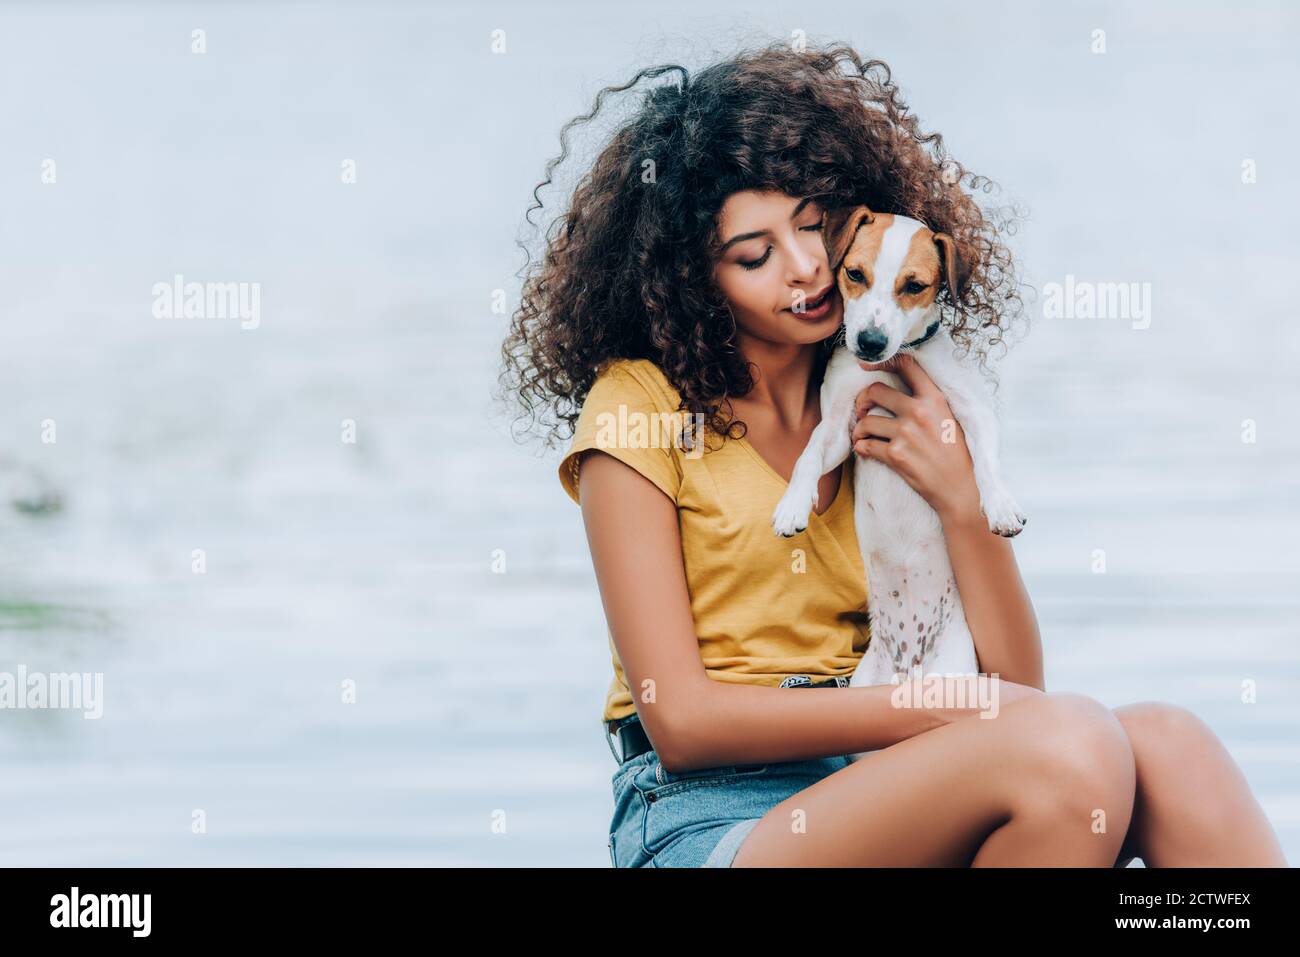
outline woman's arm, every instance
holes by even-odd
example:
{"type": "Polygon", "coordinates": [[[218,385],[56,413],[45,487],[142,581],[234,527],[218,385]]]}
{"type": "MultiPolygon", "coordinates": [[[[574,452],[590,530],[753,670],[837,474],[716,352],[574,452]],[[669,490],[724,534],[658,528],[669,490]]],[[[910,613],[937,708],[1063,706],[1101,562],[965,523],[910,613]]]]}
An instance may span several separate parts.
{"type": "Polygon", "coordinates": [[[990,531],[978,505],[980,498],[965,437],[942,392],[911,357],[904,355],[886,366],[903,378],[912,392],[911,397],[880,382],[860,393],[856,407],[859,417],[853,433],[855,451],[888,464],[929,502],[941,519],[948,552],[982,673],[998,673],[1005,679],[1044,691],[1042,646],[1036,617],[1019,571],[1010,541],[990,531]],[[956,425],[954,442],[942,442],[940,427],[948,419],[956,425]],[[873,404],[893,412],[894,418],[865,415],[873,404]]]}
{"type": "MultiPolygon", "coordinates": [[[[878,749],[994,706],[931,708],[895,706],[896,685],[828,690],[785,689],[715,681],[706,674],[700,656],[684,568],[676,506],[660,489],[630,466],[597,449],[581,456],[579,494],[592,559],[610,633],[647,735],[664,767],[670,771],[742,763],[764,763],[806,759],[878,749]]],[[[1002,681],[997,704],[1005,704],[1028,691],[1002,681]]]]}
{"type": "Polygon", "coordinates": [[[1035,613],[1021,577],[1010,540],[991,532],[980,509],[977,491],[973,503],[946,509],[940,513],[946,543],[968,625],[971,630],[981,671],[985,673],[996,673],[1011,681],[1045,690],[1041,639],[1035,613]]]}

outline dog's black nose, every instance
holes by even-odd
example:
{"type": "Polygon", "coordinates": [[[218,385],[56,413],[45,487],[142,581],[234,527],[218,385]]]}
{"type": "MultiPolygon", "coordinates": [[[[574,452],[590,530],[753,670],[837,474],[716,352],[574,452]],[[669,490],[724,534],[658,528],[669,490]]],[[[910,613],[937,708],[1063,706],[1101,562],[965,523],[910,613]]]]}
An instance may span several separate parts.
{"type": "Polygon", "coordinates": [[[860,332],[857,338],[857,354],[863,359],[870,361],[882,355],[888,344],[888,336],[878,328],[870,327],[860,332]]]}

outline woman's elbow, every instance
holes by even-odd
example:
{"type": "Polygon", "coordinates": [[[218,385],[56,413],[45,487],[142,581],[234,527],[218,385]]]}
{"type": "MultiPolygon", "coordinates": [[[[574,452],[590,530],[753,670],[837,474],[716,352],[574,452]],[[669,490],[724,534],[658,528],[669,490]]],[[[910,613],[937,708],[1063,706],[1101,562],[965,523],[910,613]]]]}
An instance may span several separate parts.
{"type": "Polygon", "coordinates": [[[702,723],[693,707],[680,709],[656,711],[647,721],[643,716],[642,723],[658,760],[665,770],[671,772],[692,769],[702,723]]]}

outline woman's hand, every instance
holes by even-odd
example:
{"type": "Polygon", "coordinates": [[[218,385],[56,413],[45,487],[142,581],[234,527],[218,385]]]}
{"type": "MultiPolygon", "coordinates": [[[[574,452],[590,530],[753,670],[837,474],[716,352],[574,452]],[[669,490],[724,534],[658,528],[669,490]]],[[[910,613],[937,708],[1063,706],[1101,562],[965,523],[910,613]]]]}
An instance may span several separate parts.
{"type": "MultiPolygon", "coordinates": [[[[976,675],[943,675],[938,679],[943,685],[943,697],[945,701],[967,703],[961,706],[937,706],[930,713],[946,724],[951,724],[966,718],[977,717],[985,713],[997,714],[1006,706],[1044,694],[1041,689],[982,672],[976,675]]],[[[922,685],[927,681],[935,681],[934,674],[913,679],[912,682],[922,685]]],[[[904,690],[904,701],[908,692],[904,690]]]]}
{"type": "Polygon", "coordinates": [[[891,371],[900,376],[911,390],[910,396],[882,382],[874,382],[858,395],[855,402],[856,423],[852,432],[853,449],[861,456],[883,462],[900,475],[941,517],[979,515],[980,499],[964,434],[941,390],[910,355],[902,354],[884,363],[862,367],[891,371]],[[875,405],[894,415],[866,414],[875,405]]]}

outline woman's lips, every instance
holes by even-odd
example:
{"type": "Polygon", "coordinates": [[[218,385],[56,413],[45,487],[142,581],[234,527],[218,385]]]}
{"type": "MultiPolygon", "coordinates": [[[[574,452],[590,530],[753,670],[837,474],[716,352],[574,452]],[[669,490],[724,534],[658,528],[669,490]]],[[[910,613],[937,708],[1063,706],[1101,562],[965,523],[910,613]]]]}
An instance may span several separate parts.
{"type": "Polygon", "coordinates": [[[808,320],[820,320],[828,315],[833,304],[836,289],[833,285],[823,295],[818,306],[814,307],[813,303],[819,300],[806,300],[802,312],[796,312],[793,306],[786,310],[800,318],[808,320]]]}

